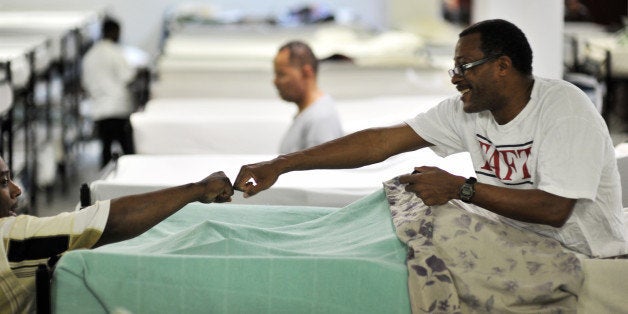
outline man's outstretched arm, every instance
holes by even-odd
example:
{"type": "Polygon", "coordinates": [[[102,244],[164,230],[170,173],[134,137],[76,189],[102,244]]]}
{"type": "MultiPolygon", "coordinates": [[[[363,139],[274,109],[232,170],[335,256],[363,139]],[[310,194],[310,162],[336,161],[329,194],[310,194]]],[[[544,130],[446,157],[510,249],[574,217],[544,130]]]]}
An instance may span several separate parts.
{"type": "Polygon", "coordinates": [[[235,189],[243,191],[246,198],[271,187],[281,174],[293,171],[317,169],[340,169],[355,168],[383,161],[391,156],[432,145],[423,139],[413,130],[407,124],[403,123],[395,126],[363,130],[322,144],[311,148],[289,154],[279,156],[273,160],[242,166],[234,184],[235,189]]]}
{"type": "Polygon", "coordinates": [[[198,182],[141,194],[126,196],[111,200],[109,215],[104,231],[95,247],[132,238],[141,234],[179,210],[187,204],[196,201],[204,203],[219,202],[229,202],[233,193],[233,188],[230,181],[223,172],[216,172],[198,182]]]}

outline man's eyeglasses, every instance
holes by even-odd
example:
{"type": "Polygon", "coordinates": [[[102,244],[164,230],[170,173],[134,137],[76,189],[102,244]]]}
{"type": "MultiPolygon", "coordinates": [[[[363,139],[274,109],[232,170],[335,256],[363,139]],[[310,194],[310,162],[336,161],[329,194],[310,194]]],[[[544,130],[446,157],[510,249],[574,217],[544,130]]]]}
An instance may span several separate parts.
{"type": "Polygon", "coordinates": [[[464,76],[464,73],[468,70],[472,68],[483,64],[494,59],[496,59],[502,56],[502,54],[497,54],[492,56],[491,56],[472,62],[457,66],[452,69],[448,70],[449,75],[453,78],[455,75],[459,75],[464,76]]]}

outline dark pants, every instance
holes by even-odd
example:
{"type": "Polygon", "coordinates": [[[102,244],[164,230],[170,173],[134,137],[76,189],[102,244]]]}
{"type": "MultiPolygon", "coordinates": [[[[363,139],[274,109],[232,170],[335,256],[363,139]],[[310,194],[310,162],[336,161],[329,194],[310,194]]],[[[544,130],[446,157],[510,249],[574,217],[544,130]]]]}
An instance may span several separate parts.
{"type": "Polygon", "coordinates": [[[112,118],[110,119],[106,119],[95,121],[98,137],[101,141],[102,147],[101,166],[105,166],[111,159],[112,155],[112,147],[113,141],[117,141],[120,145],[124,154],[134,154],[135,150],[134,147],[132,127],[131,129],[130,119],[112,118]]]}

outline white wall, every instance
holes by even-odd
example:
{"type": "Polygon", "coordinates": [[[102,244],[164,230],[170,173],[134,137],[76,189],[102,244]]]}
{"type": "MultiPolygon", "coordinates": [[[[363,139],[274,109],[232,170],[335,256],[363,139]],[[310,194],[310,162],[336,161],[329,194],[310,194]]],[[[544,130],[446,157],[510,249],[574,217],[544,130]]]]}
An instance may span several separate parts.
{"type": "Polygon", "coordinates": [[[507,20],[518,26],[526,35],[533,51],[533,74],[550,78],[562,78],[563,70],[563,34],[564,24],[563,20],[564,0],[473,0],[472,15],[474,22],[487,19],[498,18],[507,20]]]}

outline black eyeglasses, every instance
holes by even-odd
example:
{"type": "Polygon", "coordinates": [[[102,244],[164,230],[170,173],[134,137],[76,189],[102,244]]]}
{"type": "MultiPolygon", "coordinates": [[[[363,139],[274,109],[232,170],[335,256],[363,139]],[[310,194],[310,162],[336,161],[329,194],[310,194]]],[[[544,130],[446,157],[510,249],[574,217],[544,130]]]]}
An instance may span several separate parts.
{"type": "Polygon", "coordinates": [[[464,76],[464,73],[471,68],[481,65],[485,63],[494,59],[496,59],[502,56],[502,54],[497,54],[492,56],[491,56],[472,62],[457,66],[452,69],[448,70],[449,75],[453,78],[455,75],[459,75],[464,76]]]}

